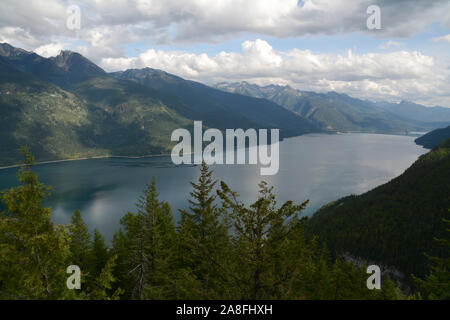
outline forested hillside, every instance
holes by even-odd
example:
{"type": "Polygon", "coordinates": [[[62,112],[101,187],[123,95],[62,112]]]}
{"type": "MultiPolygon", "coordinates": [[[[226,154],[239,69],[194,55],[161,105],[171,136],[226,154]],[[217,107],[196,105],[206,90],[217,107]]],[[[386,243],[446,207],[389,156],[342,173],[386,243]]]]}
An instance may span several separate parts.
{"type": "Polygon", "coordinates": [[[427,272],[429,262],[425,254],[435,256],[444,257],[449,254],[448,249],[437,244],[433,239],[445,237],[445,228],[442,218],[449,218],[450,198],[450,138],[418,159],[413,165],[397,178],[362,195],[356,196],[349,196],[328,204],[316,212],[310,222],[311,232],[318,235],[331,250],[338,253],[348,252],[354,256],[363,258],[397,268],[408,276],[412,274],[422,276],[427,272]]]}
{"type": "MultiPolygon", "coordinates": [[[[130,69],[125,71],[112,73],[111,75],[119,79],[130,80],[160,91],[176,96],[185,103],[189,105],[193,111],[199,114],[201,119],[209,123],[213,123],[217,128],[231,128],[236,126],[236,123],[228,122],[226,117],[230,114],[238,114],[243,117],[250,120],[262,128],[270,128],[275,127],[284,128],[284,135],[292,135],[309,132],[319,131],[318,127],[310,121],[301,116],[293,116],[293,113],[281,107],[277,104],[267,100],[256,99],[251,97],[228,93],[205,85],[197,82],[185,80],[179,77],[167,73],[163,71],[149,68],[142,69],[130,69]],[[225,111],[225,116],[217,117],[217,109],[225,111]]],[[[235,122],[236,119],[229,119],[235,122]]]]}
{"type": "Polygon", "coordinates": [[[49,83],[41,81],[32,75],[15,69],[0,59],[0,138],[2,142],[0,146],[0,165],[15,163],[22,157],[18,149],[24,145],[29,145],[32,151],[39,155],[39,159],[44,160],[69,158],[98,155],[107,153],[106,150],[84,143],[80,137],[83,129],[92,126],[92,120],[89,116],[88,107],[86,103],[73,94],[49,83]]]}
{"type": "Polygon", "coordinates": [[[429,149],[431,149],[448,139],[450,139],[450,126],[447,126],[449,127],[434,130],[420,137],[415,140],[415,143],[429,149]]]}

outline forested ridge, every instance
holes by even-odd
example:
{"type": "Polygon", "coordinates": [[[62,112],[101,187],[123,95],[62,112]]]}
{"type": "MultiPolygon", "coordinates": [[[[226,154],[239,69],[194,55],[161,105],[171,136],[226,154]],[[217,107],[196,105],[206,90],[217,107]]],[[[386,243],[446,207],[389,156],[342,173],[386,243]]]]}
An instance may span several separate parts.
{"type": "Polygon", "coordinates": [[[442,238],[446,236],[445,226],[442,220],[449,218],[450,198],[450,138],[420,158],[400,176],[387,183],[359,196],[348,196],[324,206],[316,212],[310,222],[311,232],[318,235],[328,246],[331,251],[339,253],[348,252],[355,256],[393,266],[405,274],[407,279],[412,274],[419,276],[423,276],[428,272],[429,260],[425,254],[444,257],[450,254],[448,247],[436,245],[435,238],[442,238]]]}
{"type": "Polygon", "coordinates": [[[137,211],[128,213],[121,219],[121,227],[114,236],[111,246],[107,247],[100,233],[90,234],[80,212],[74,212],[70,225],[55,225],[50,221],[51,210],[42,206],[41,202],[50,190],[40,183],[32,170],[33,158],[26,152],[26,165],[18,171],[20,186],[1,192],[1,200],[5,209],[0,216],[0,299],[377,299],[442,298],[443,294],[434,289],[435,280],[449,275],[437,256],[437,265],[427,277],[420,277],[422,294],[417,292],[406,296],[389,277],[383,277],[382,290],[370,290],[365,286],[368,275],[364,267],[358,267],[340,257],[332,259],[326,247],[321,245],[317,238],[308,236],[309,221],[299,217],[307,202],[296,204],[290,200],[278,206],[272,189],[264,181],[259,184],[259,196],[253,204],[246,206],[239,200],[239,196],[224,183],[215,181],[211,170],[203,163],[197,182],[193,182],[189,202],[189,209],[181,212],[181,222],[175,223],[170,205],[159,200],[155,180],[151,181],[138,199],[137,211]],[[78,265],[81,269],[81,290],[69,290],[66,285],[68,265],[78,265]]]}
{"type": "Polygon", "coordinates": [[[415,143],[429,149],[432,149],[441,143],[448,139],[450,139],[450,126],[447,126],[449,127],[436,129],[416,139],[415,138],[415,143]]]}

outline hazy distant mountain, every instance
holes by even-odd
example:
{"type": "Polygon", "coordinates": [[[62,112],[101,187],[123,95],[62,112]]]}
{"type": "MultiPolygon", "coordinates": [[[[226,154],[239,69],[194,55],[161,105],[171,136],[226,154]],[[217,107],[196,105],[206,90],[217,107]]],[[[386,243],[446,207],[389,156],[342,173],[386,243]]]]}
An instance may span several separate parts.
{"type": "Polygon", "coordinates": [[[57,57],[45,58],[33,53],[4,44],[0,44],[0,141],[0,165],[16,163],[20,156],[16,150],[20,145],[28,145],[38,161],[73,158],[97,155],[131,155],[136,156],[169,152],[173,144],[170,140],[171,133],[175,128],[185,127],[191,129],[193,120],[203,120],[204,126],[220,128],[280,128],[280,136],[291,136],[320,130],[308,121],[272,102],[226,93],[161,72],[155,79],[160,85],[141,84],[136,81],[122,80],[110,75],[80,54],[63,50],[57,57]]]}
{"type": "Polygon", "coordinates": [[[432,122],[444,124],[450,124],[450,108],[446,108],[437,106],[433,107],[426,107],[422,105],[407,101],[402,101],[399,103],[378,103],[378,105],[393,113],[394,113],[404,118],[419,122],[432,122]]]}
{"type": "Polygon", "coordinates": [[[274,101],[279,104],[291,110],[295,111],[298,100],[302,96],[302,92],[296,90],[289,86],[280,86],[276,85],[260,86],[243,81],[244,82],[229,83],[231,82],[224,82],[216,84],[215,87],[221,90],[229,92],[261,98],[263,98],[274,101]]]}
{"type": "Polygon", "coordinates": [[[447,126],[449,127],[434,130],[416,139],[415,142],[416,144],[421,145],[426,148],[431,149],[450,138],[450,126],[447,126]]]}
{"type": "MultiPolygon", "coordinates": [[[[363,100],[353,98],[345,94],[340,94],[335,92],[323,93],[316,93],[296,90],[288,86],[279,86],[275,85],[261,86],[245,82],[233,83],[223,82],[215,85],[215,87],[224,91],[246,95],[270,100],[309,119],[323,128],[338,131],[352,131],[375,132],[387,133],[392,132],[396,133],[414,130],[422,130],[427,131],[443,125],[442,122],[435,122],[433,117],[423,119],[406,117],[404,113],[400,112],[386,104],[378,104],[363,100]]],[[[427,110],[428,108],[421,106],[420,110],[426,113],[435,111],[427,110]]],[[[450,109],[440,110],[446,108],[440,108],[439,111],[445,113],[450,114],[450,109]]],[[[446,121],[442,117],[440,121],[446,121]]]]}

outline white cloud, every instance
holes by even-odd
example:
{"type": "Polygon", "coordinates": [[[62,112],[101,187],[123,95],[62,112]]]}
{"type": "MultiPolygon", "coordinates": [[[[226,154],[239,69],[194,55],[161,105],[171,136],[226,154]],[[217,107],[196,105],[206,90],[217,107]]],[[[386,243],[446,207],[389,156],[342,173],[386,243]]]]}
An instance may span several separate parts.
{"type": "Polygon", "coordinates": [[[60,0],[1,0],[0,5],[0,38],[8,40],[14,45],[31,50],[54,41],[59,37],[66,37],[84,42],[91,51],[91,56],[102,57],[116,57],[121,55],[121,47],[125,44],[140,41],[155,43],[180,43],[215,42],[230,38],[239,34],[252,33],[282,38],[321,34],[337,34],[359,32],[376,37],[404,37],[419,32],[425,26],[438,22],[445,26],[450,26],[450,2],[443,0],[428,1],[424,0],[408,1],[366,0],[305,0],[301,6],[296,0],[185,0],[181,2],[177,0],[95,0],[73,1],[81,7],[81,30],[76,31],[67,29],[66,22],[68,17],[67,8],[72,1],[60,0]],[[381,9],[381,18],[382,30],[373,31],[366,28],[367,6],[377,4],[381,9]]]}
{"type": "Polygon", "coordinates": [[[65,47],[63,44],[59,43],[49,43],[51,44],[43,45],[41,46],[36,49],[35,48],[35,53],[36,53],[41,56],[46,57],[50,57],[55,56],[59,54],[62,49],[63,51],[65,47]]]}
{"type": "Polygon", "coordinates": [[[37,0],[33,1],[17,0],[11,1],[5,0],[0,2],[0,38],[4,39],[9,38],[9,42],[15,45],[28,49],[34,49],[39,46],[51,42],[51,38],[56,35],[70,35],[69,31],[65,26],[66,8],[67,6],[64,1],[58,0],[37,0]]]}
{"type": "MultiPolygon", "coordinates": [[[[450,2],[446,0],[429,1],[425,0],[304,0],[302,4],[297,0],[95,0],[74,1],[59,0],[1,0],[0,5],[0,41],[45,55],[54,55],[61,47],[61,43],[70,44],[69,49],[76,50],[110,70],[149,66],[162,69],[187,78],[210,82],[225,80],[248,80],[261,83],[288,83],[298,88],[323,91],[336,90],[374,98],[388,96],[402,98],[445,101],[448,106],[449,62],[437,67],[434,58],[420,53],[400,50],[399,42],[387,41],[382,47],[397,51],[383,54],[356,54],[350,51],[346,56],[319,54],[300,49],[279,52],[262,40],[244,42],[241,52],[221,52],[214,56],[176,51],[148,50],[135,58],[124,58],[127,44],[195,44],[201,42],[218,42],[241,35],[251,34],[278,38],[297,37],[322,34],[331,35],[358,32],[370,37],[393,38],[406,37],[419,32],[433,23],[450,28],[450,2]],[[81,29],[76,31],[67,29],[66,22],[68,17],[67,8],[71,3],[81,5],[81,29]],[[381,30],[368,30],[366,26],[367,7],[374,4],[381,8],[381,30]]],[[[434,41],[448,41],[448,35],[434,39],[434,41]]]]}
{"type": "Polygon", "coordinates": [[[7,43],[22,47],[26,49],[29,49],[37,46],[39,43],[29,32],[24,29],[19,27],[9,26],[0,27],[0,42],[7,43]]]}
{"type": "Polygon", "coordinates": [[[445,42],[450,43],[450,34],[444,36],[433,38],[432,41],[435,42],[445,42]]]}
{"type": "Polygon", "coordinates": [[[299,89],[317,91],[339,91],[363,98],[400,100],[398,99],[419,99],[430,104],[440,101],[450,106],[450,99],[448,91],[449,83],[449,74],[448,69],[436,67],[434,58],[418,52],[398,51],[387,53],[370,53],[358,55],[349,50],[347,55],[316,54],[309,50],[294,49],[287,51],[276,51],[266,41],[257,40],[243,42],[241,52],[222,52],[212,57],[205,54],[195,54],[177,51],[165,51],[151,49],[134,58],[106,58],[101,61],[101,66],[110,71],[148,67],[164,70],[188,79],[202,81],[210,84],[221,81],[240,81],[244,80],[260,84],[289,84],[299,89]]]}
{"type": "Polygon", "coordinates": [[[184,0],[181,6],[179,0],[137,0],[133,1],[122,0],[114,2],[114,7],[109,0],[86,0],[96,12],[102,13],[102,21],[107,24],[134,25],[145,22],[151,22],[155,28],[167,28],[171,25],[176,30],[173,41],[209,41],[241,32],[250,32],[280,37],[300,36],[310,34],[333,34],[360,31],[375,34],[366,28],[366,20],[368,16],[366,10],[369,5],[377,5],[381,8],[382,31],[377,31],[376,36],[407,36],[417,32],[424,26],[432,22],[440,21],[448,24],[448,16],[441,14],[450,8],[448,1],[441,0],[429,1],[424,0],[408,1],[362,0],[305,0],[303,5],[299,5],[299,0],[184,0]]]}
{"type": "Polygon", "coordinates": [[[380,49],[387,49],[395,47],[399,47],[404,46],[404,43],[402,42],[394,41],[390,40],[386,42],[379,46],[380,49]]]}

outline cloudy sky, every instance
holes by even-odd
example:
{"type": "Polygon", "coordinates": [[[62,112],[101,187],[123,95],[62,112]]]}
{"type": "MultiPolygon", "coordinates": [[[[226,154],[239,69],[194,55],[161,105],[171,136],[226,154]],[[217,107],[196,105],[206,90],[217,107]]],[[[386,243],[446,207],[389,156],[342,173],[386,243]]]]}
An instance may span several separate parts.
{"type": "Polygon", "coordinates": [[[95,0],[75,1],[53,0],[0,0],[0,41],[35,52],[46,57],[57,55],[61,49],[76,51],[84,55],[108,71],[147,67],[160,69],[190,79],[212,84],[221,81],[246,81],[259,84],[287,84],[302,90],[344,92],[356,97],[378,100],[398,101],[405,99],[428,105],[442,105],[450,108],[450,1],[430,0],[171,0],[95,0]],[[368,29],[367,22],[373,13],[368,9],[372,4],[380,8],[380,29],[368,29]],[[80,15],[79,26],[77,18],[77,7],[80,15]]]}

